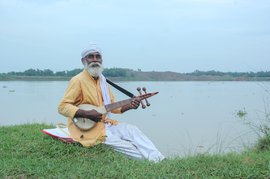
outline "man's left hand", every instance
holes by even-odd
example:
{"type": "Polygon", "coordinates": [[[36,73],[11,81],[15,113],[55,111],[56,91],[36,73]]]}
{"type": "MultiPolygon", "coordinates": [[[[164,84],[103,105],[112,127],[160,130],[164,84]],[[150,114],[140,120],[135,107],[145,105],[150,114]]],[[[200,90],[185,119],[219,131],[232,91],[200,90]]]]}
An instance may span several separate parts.
{"type": "Polygon", "coordinates": [[[140,105],[140,100],[136,99],[133,99],[130,104],[128,104],[122,107],[121,109],[121,113],[123,113],[131,109],[137,109],[140,105]]]}
{"type": "Polygon", "coordinates": [[[133,109],[137,109],[140,105],[140,100],[136,99],[132,101],[130,105],[130,108],[133,109]]]}

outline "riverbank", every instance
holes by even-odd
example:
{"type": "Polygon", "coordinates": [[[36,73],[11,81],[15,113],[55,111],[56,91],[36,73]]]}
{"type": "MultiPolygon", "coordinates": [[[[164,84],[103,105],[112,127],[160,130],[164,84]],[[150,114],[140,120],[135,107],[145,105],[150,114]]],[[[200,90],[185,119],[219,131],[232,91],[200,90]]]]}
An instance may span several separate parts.
{"type": "Polygon", "coordinates": [[[178,158],[168,159],[157,164],[146,161],[137,161],[128,159],[120,154],[103,145],[99,145],[92,148],[84,148],[78,145],[63,143],[48,136],[40,131],[45,128],[51,128],[52,126],[41,124],[30,124],[28,125],[23,125],[0,127],[1,142],[0,149],[0,178],[16,177],[14,178],[23,177],[68,178],[159,178],[268,178],[270,175],[270,151],[259,152],[255,150],[250,150],[240,154],[232,153],[224,155],[200,155],[182,158],[178,158]]]}

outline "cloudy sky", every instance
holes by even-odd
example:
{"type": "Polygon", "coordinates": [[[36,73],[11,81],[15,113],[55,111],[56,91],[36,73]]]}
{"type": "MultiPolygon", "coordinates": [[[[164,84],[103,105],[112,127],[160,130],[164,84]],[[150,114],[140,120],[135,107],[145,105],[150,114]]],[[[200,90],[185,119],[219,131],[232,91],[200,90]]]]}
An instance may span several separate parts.
{"type": "Polygon", "coordinates": [[[69,70],[82,67],[80,56],[81,51],[91,42],[98,44],[103,51],[104,66],[109,68],[120,67],[135,69],[141,69],[145,71],[164,71],[191,72],[195,70],[244,71],[251,71],[270,70],[270,0],[264,0],[141,0],[132,1],[122,0],[0,0],[0,72],[21,71],[31,68],[50,69],[54,71],[69,70]]]}

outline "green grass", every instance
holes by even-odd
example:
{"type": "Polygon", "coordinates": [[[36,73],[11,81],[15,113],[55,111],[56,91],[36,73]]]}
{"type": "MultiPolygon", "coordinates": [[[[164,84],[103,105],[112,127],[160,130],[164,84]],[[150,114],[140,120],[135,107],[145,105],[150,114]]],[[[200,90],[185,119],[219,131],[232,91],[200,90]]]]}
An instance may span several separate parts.
{"type": "Polygon", "coordinates": [[[224,155],[201,155],[190,157],[169,159],[156,164],[146,161],[138,161],[129,159],[122,155],[114,151],[110,148],[102,144],[91,148],[84,148],[79,145],[67,144],[41,133],[41,129],[53,127],[48,125],[38,124],[32,124],[30,125],[20,125],[16,126],[0,127],[0,178],[26,178],[30,177],[37,178],[113,178],[266,178],[270,177],[270,151],[266,150],[262,152],[254,151],[247,151],[240,154],[232,153],[224,155]]]}

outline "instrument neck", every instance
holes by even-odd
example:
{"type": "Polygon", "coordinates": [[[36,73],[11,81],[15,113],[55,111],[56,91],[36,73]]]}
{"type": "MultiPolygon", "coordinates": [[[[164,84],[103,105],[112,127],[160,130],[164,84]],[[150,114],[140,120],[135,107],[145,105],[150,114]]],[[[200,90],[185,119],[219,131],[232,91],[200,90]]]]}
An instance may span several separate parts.
{"type": "Polygon", "coordinates": [[[128,99],[117,102],[105,105],[106,111],[109,112],[113,110],[124,106],[128,104],[130,104],[133,99],[131,98],[129,99],[128,99]]]}
{"type": "Polygon", "coordinates": [[[109,104],[105,105],[106,111],[109,112],[113,110],[124,106],[131,103],[133,99],[134,100],[138,100],[140,101],[144,99],[148,98],[157,94],[159,92],[154,92],[156,93],[149,93],[135,97],[136,98],[131,98],[117,102],[116,102],[109,104]]]}

